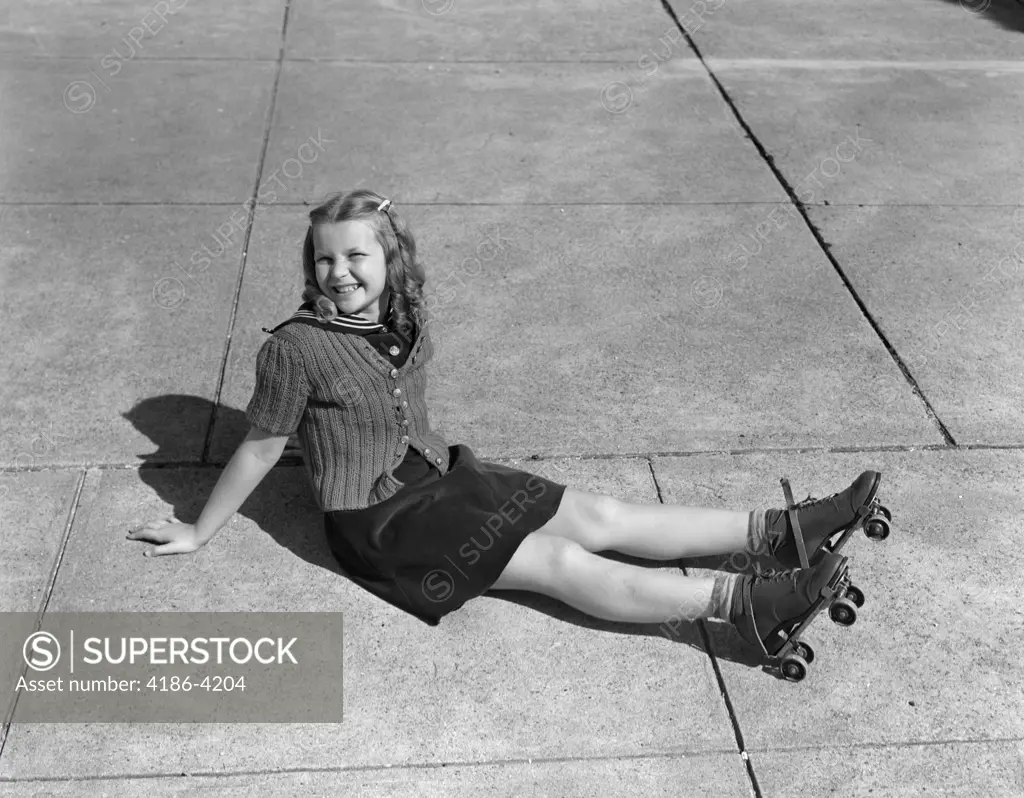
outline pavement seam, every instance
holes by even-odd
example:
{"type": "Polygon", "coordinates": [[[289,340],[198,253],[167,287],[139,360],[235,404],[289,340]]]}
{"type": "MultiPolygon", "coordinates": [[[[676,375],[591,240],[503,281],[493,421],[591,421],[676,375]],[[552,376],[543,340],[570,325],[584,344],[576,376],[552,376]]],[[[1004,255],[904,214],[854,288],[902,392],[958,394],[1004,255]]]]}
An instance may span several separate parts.
{"type": "Polygon", "coordinates": [[[221,364],[209,419],[209,423],[200,459],[202,464],[208,462],[215,432],[217,419],[227,370],[231,352],[233,333],[245,276],[245,271],[252,232],[255,224],[258,199],[276,110],[276,103],[283,67],[286,44],[287,29],[291,0],[286,0],[283,17],[277,67],[273,82],[260,155],[257,166],[255,184],[251,195],[247,202],[249,209],[237,279],[229,317],[221,364]]]}
{"type": "MultiPolygon", "coordinates": [[[[58,550],[45,585],[42,601],[36,613],[36,619],[33,631],[40,631],[42,624],[42,620],[47,610],[66,549],[70,539],[71,532],[78,517],[81,495],[88,477],[89,469],[82,468],[78,477],[73,494],[65,508],[65,527],[62,533],[58,550]]],[[[0,760],[2,760],[4,748],[9,735],[10,727],[21,693],[17,690],[7,712],[0,721],[0,760]]],[[[26,660],[21,667],[21,675],[25,676],[28,670],[28,664],[26,660]]],[[[87,506],[85,513],[86,519],[90,511],[87,506]]]]}
{"type": "MultiPolygon", "coordinates": [[[[1005,59],[983,60],[928,60],[906,61],[879,59],[727,58],[694,56],[688,59],[676,61],[676,67],[697,69],[710,63],[728,68],[743,69],[789,68],[808,71],[873,69],[884,70],[966,71],[974,72],[1003,71],[1013,73],[1024,72],[1024,60],[1005,59]]],[[[138,63],[169,64],[197,64],[206,62],[225,63],[274,63],[331,64],[357,66],[429,65],[436,66],[480,65],[526,66],[567,65],[590,66],[621,66],[621,59],[552,59],[548,60],[528,59],[461,59],[439,60],[433,59],[389,60],[290,56],[283,58],[277,57],[187,56],[171,57],[145,56],[138,58],[138,63]]],[[[16,58],[10,56],[0,57],[0,68],[6,68],[11,64],[61,62],[92,62],[92,58],[84,55],[54,56],[27,54],[16,58]]]]}
{"type": "MultiPolygon", "coordinates": [[[[0,776],[0,784],[55,783],[94,781],[116,781],[142,779],[201,778],[236,778],[240,777],[310,773],[358,773],[362,772],[442,769],[460,767],[477,767],[628,760],[711,757],[736,754],[734,750],[710,749],[702,751],[649,752],[638,754],[616,754],[570,757],[534,757],[493,760],[430,762],[417,763],[329,767],[301,767],[264,770],[212,771],[177,773],[152,773],[76,776],[34,776],[22,777],[0,776]]],[[[812,748],[788,747],[751,749],[750,753],[765,754],[788,753],[804,753],[809,751],[860,748],[899,748],[954,744],[1018,743],[1024,741],[1024,737],[882,743],[846,743],[838,746],[812,748]]]]}
{"type": "Polygon", "coordinates": [[[749,750],[750,754],[802,753],[813,751],[819,751],[844,750],[852,748],[865,749],[876,749],[921,747],[947,745],[958,745],[1024,742],[1024,737],[1002,737],[1000,738],[976,738],[909,741],[875,742],[848,742],[836,745],[808,746],[788,746],[767,748],[763,747],[756,747],[749,750]]]}
{"type": "Polygon", "coordinates": [[[796,195],[793,189],[751,127],[745,120],[718,77],[707,63],[693,39],[679,22],[668,0],[661,0],[662,5],[670,15],[696,56],[704,66],[708,76],[745,134],[751,142],[766,165],[788,196],[792,205],[803,219],[810,233],[857,305],[865,319],[881,342],[915,394],[925,406],[926,413],[938,429],[947,443],[954,446],[956,442],[945,424],[938,415],[904,361],[870,312],[833,254],[829,245],[811,219],[806,208],[796,195]]]}
{"type": "MultiPolygon", "coordinates": [[[[568,459],[585,460],[648,460],[652,458],[680,458],[710,456],[724,456],[821,454],[860,454],[938,452],[999,451],[1015,452],[1024,450],[1024,444],[960,444],[953,446],[942,444],[908,444],[887,446],[811,447],[783,447],[750,449],[677,451],[636,453],[603,453],[494,456],[483,455],[485,459],[500,463],[529,463],[568,459]]],[[[50,472],[58,473],[82,469],[108,471],[168,470],[177,468],[218,469],[226,467],[230,460],[216,461],[176,461],[133,463],[107,463],[96,461],[71,464],[46,463],[29,466],[0,465],[0,473],[18,474],[23,473],[50,472]]],[[[294,457],[282,457],[274,467],[303,467],[305,461],[294,457]]]]}
{"type": "MultiPolygon", "coordinates": [[[[746,751],[743,737],[738,718],[726,688],[725,681],[718,662],[713,652],[705,625],[703,621],[698,621],[696,625],[700,633],[706,655],[712,666],[721,697],[724,703],[730,722],[738,751],[742,759],[750,786],[756,798],[761,798],[762,794],[753,766],[746,751]]],[[[655,472],[653,458],[648,458],[647,463],[650,475],[656,491],[658,502],[664,504],[663,494],[655,472]]],[[[680,559],[675,562],[684,575],[689,575],[687,568],[682,564],[684,560],[680,559]]]]}
{"type": "MultiPolygon", "coordinates": [[[[744,764],[753,794],[758,798],[762,798],[762,792],[749,753],[746,748],[738,716],[728,693],[723,674],[718,661],[714,654],[710,638],[704,621],[698,620],[696,625],[712,665],[723,701],[732,725],[739,753],[744,764]]],[[[688,575],[688,571],[684,566],[683,572],[688,575]]]]}
{"type": "MultiPolygon", "coordinates": [[[[591,201],[496,202],[480,201],[423,201],[405,200],[402,206],[433,207],[493,207],[502,208],[601,207],[616,208],[633,206],[637,207],[768,206],[787,205],[778,200],[756,200],[744,201],[734,200],[654,201],[650,200],[613,202],[591,201]]],[[[235,201],[124,201],[110,202],[82,200],[78,201],[30,201],[0,200],[0,209],[28,206],[38,207],[61,206],[80,206],[111,207],[133,206],[152,207],[235,207],[239,203],[235,201]]],[[[820,208],[974,208],[988,210],[996,208],[1014,209],[1022,206],[1014,203],[974,204],[946,203],[849,203],[827,201],[818,203],[805,203],[805,207],[820,208]]],[[[305,201],[281,201],[274,202],[274,207],[309,207],[312,203],[305,201]]]]}
{"type": "Polygon", "coordinates": [[[1003,71],[1010,73],[1024,72],[1024,60],[999,59],[986,61],[927,60],[911,61],[844,59],[786,59],[764,58],[720,58],[711,56],[706,59],[707,63],[724,68],[761,70],[770,69],[792,69],[809,71],[850,70],[913,70],[943,72],[980,72],[1003,71]]]}
{"type": "Polygon", "coordinates": [[[645,458],[647,463],[653,485],[655,489],[658,503],[663,504],[665,503],[659,482],[658,482],[654,468],[653,459],[652,455],[645,458]]]}
{"type": "Polygon", "coordinates": [[[632,760],[667,759],[673,758],[686,759],[734,755],[735,751],[724,749],[710,749],[702,751],[670,751],[633,754],[615,754],[587,756],[538,757],[517,757],[508,759],[431,762],[417,762],[398,765],[387,764],[328,767],[300,767],[262,770],[216,771],[166,773],[148,773],[108,775],[92,775],[76,777],[42,776],[21,778],[0,776],[0,783],[70,782],[85,781],[114,781],[140,779],[161,779],[186,777],[195,778],[229,778],[268,775],[284,775],[296,773],[328,773],[397,772],[403,770],[422,770],[503,766],[632,760]]]}

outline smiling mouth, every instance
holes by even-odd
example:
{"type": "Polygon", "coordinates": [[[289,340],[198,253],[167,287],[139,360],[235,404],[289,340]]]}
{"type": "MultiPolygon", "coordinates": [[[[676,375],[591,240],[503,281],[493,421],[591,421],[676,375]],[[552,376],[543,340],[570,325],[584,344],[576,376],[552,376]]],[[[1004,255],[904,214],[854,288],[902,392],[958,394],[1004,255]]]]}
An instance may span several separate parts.
{"type": "Polygon", "coordinates": [[[349,284],[351,285],[341,286],[335,287],[335,292],[339,294],[346,294],[354,292],[355,290],[359,288],[359,284],[349,284]]]}

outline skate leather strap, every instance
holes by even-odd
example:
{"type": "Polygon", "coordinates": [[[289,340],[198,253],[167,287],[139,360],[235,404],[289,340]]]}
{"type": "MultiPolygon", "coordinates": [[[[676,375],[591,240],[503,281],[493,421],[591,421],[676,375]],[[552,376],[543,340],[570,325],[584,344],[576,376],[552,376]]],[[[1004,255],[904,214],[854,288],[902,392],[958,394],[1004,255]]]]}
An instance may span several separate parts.
{"type": "Polygon", "coordinates": [[[793,497],[790,484],[787,478],[783,477],[780,481],[783,488],[787,506],[787,513],[790,520],[798,553],[799,560],[802,568],[809,568],[809,561],[806,550],[804,539],[794,507],[795,503],[793,497]]]}
{"type": "Polygon", "coordinates": [[[752,594],[753,580],[745,578],[742,583],[743,595],[740,616],[737,620],[737,629],[742,637],[750,643],[758,646],[765,657],[770,656],[758,632],[754,615],[752,594]]]}

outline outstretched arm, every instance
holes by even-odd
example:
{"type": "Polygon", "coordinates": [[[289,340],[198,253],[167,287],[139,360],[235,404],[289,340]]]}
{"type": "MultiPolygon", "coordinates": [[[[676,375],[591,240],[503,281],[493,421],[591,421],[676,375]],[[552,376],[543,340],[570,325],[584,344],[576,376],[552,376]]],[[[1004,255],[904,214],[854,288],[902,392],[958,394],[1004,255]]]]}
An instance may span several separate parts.
{"type": "Polygon", "coordinates": [[[161,544],[145,554],[149,556],[192,552],[203,546],[225,525],[280,458],[289,437],[274,435],[252,428],[229,462],[217,483],[198,520],[194,525],[179,522],[173,516],[152,522],[129,534],[128,538],[161,544]]]}

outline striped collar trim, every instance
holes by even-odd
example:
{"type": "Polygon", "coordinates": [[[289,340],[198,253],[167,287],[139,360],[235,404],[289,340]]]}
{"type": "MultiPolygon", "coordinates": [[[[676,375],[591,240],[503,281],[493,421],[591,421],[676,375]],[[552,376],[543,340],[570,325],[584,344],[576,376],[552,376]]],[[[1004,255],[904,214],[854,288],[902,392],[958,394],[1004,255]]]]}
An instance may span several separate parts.
{"type": "MultiPolygon", "coordinates": [[[[321,323],[313,309],[313,303],[304,303],[289,320],[313,320],[328,327],[363,332],[387,331],[387,325],[373,322],[352,314],[340,314],[335,318],[321,323]]],[[[388,320],[390,324],[394,318],[394,309],[393,304],[389,309],[388,320]]]]}
{"type": "MultiPolygon", "coordinates": [[[[389,332],[388,325],[375,323],[351,314],[342,314],[331,320],[321,321],[313,310],[314,305],[311,301],[303,304],[290,318],[278,325],[272,330],[265,327],[261,328],[265,333],[272,334],[282,327],[292,322],[297,322],[311,325],[326,329],[366,334],[380,332],[385,333],[389,332]]],[[[393,304],[389,309],[388,324],[393,326],[395,313],[393,304]]]]}

